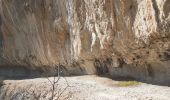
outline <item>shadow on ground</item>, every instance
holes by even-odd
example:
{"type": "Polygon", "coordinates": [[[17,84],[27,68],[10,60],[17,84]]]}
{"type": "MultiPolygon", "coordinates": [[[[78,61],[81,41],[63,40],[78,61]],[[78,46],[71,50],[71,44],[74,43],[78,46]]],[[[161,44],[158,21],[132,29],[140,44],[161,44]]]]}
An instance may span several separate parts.
{"type": "MultiPolygon", "coordinates": [[[[1,66],[0,73],[0,79],[9,80],[16,80],[29,79],[48,77],[44,75],[42,74],[45,73],[41,70],[34,69],[36,70],[34,70],[26,67],[20,66],[14,66],[16,67],[12,66],[13,67],[7,66],[1,66]]],[[[151,84],[155,85],[166,86],[170,87],[170,83],[168,82],[163,82],[148,80],[146,80],[142,79],[144,80],[134,78],[132,77],[126,77],[114,76],[114,77],[108,74],[103,74],[105,75],[98,75],[101,77],[106,77],[116,81],[138,81],[144,83],[151,84]]],[[[84,74],[80,75],[64,75],[60,74],[62,75],[60,76],[67,77],[81,76],[84,74]]],[[[51,77],[54,75],[52,74],[50,75],[47,76],[50,77],[51,77]]]]}
{"type": "Polygon", "coordinates": [[[113,77],[113,76],[106,74],[108,75],[98,75],[101,77],[106,77],[111,79],[115,81],[136,81],[148,84],[156,85],[161,86],[166,86],[170,87],[170,83],[164,82],[166,83],[161,82],[157,82],[149,80],[144,80],[136,79],[132,77],[123,77],[117,76],[113,77]]]}

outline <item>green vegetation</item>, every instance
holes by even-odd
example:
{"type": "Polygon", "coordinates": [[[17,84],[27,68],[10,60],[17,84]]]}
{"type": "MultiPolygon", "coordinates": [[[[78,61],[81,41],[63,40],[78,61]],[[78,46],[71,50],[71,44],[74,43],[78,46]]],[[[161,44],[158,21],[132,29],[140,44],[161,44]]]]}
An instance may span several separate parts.
{"type": "Polygon", "coordinates": [[[137,86],[141,84],[140,82],[134,81],[121,81],[116,84],[114,85],[121,87],[136,86],[137,86]]]}

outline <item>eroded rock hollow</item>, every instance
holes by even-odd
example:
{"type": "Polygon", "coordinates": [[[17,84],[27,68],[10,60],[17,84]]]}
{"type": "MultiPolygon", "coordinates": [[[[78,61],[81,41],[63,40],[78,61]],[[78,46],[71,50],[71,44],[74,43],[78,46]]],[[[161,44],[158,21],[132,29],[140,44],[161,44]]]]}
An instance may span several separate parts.
{"type": "Polygon", "coordinates": [[[58,64],[62,65],[63,72],[70,75],[91,74],[104,74],[108,73],[113,76],[130,77],[142,80],[150,80],[160,82],[170,82],[170,4],[170,0],[0,0],[0,71],[0,75],[14,76],[28,74],[34,74],[33,70],[37,70],[40,72],[49,72],[52,65],[58,64]]]}

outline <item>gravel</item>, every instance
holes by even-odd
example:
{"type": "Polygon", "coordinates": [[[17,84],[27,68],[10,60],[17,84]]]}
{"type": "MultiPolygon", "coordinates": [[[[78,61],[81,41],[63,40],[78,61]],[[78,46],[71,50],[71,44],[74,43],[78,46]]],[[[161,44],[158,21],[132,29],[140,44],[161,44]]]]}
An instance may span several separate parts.
{"type": "MultiPolygon", "coordinates": [[[[69,86],[66,90],[62,95],[69,95],[68,99],[71,100],[169,100],[170,96],[170,87],[164,86],[159,86],[150,84],[142,83],[141,84],[137,86],[119,87],[115,85],[120,81],[118,81],[112,80],[108,78],[100,77],[93,75],[89,75],[87,76],[83,76],[69,77],[61,78],[58,83],[58,90],[64,89],[67,85],[68,82],[69,86]]],[[[41,100],[48,100],[50,96],[50,82],[45,78],[38,78],[34,79],[16,80],[5,80],[4,83],[5,84],[0,90],[0,99],[7,100],[9,99],[14,100],[20,100],[21,98],[16,96],[12,99],[10,99],[21,90],[26,90],[30,93],[32,87],[34,87],[35,90],[36,88],[37,93],[42,93],[42,91],[48,91],[48,96],[46,96],[40,99],[41,100]]],[[[33,100],[28,96],[26,100],[33,100]]],[[[63,96],[60,98],[62,99],[65,97],[63,96]]],[[[51,81],[54,78],[50,78],[51,81]]]]}

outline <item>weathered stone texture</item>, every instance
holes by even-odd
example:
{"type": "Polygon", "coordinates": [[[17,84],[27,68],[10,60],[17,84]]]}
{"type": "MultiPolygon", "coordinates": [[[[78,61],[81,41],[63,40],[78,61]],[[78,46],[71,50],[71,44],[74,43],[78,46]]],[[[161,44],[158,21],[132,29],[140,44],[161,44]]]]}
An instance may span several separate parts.
{"type": "Polygon", "coordinates": [[[170,72],[170,37],[170,0],[0,0],[0,46],[1,66],[25,66],[29,68],[38,68],[46,70],[53,64],[61,64],[65,66],[65,70],[72,74],[83,74],[106,73],[108,72],[113,75],[126,76],[141,79],[146,79],[151,76],[157,80],[161,79],[163,76],[165,80],[169,80],[170,72]],[[154,72],[154,75],[148,74],[154,72]]]}

